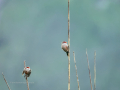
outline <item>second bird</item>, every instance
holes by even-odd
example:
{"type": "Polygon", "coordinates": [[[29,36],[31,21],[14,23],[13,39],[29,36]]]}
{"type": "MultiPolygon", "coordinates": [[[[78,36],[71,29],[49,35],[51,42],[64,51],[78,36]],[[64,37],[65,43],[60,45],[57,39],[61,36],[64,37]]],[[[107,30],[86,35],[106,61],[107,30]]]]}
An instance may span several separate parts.
{"type": "Polygon", "coordinates": [[[61,47],[66,53],[68,57],[69,49],[68,45],[66,41],[63,41],[61,45],[61,47]]]}

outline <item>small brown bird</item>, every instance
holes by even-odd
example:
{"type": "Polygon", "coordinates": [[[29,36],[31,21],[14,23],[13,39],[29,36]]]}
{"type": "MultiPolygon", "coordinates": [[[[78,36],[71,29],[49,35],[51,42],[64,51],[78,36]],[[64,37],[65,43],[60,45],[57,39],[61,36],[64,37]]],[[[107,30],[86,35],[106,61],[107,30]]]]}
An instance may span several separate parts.
{"type": "Polygon", "coordinates": [[[69,47],[66,41],[63,41],[61,45],[61,47],[66,53],[68,57],[69,50],[69,47]]]}
{"type": "Polygon", "coordinates": [[[30,67],[25,67],[23,71],[22,75],[25,73],[24,77],[29,77],[31,73],[31,71],[30,67]]]}

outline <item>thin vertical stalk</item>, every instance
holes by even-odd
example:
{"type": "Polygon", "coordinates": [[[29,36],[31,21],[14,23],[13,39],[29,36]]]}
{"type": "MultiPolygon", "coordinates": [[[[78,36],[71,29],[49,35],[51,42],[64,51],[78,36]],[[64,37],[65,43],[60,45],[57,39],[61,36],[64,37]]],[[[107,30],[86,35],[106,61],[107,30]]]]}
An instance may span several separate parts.
{"type": "Polygon", "coordinates": [[[77,72],[77,68],[76,64],[75,55],[74,50],[73,52],[74,60],[76,72],[77,81],[78,85],[78,90],[80,90],[79,81],[77,72]]]}
{"type": "Polygon", "coordinates": [[[27,77],[26,76],[26,81],[28,90],[29,90],[29,85],[27,77]]]}
{"type": "MultiPolygon", "coordinates": [[[[29,85],[28,80],[26,75],[26,81],[28,90],[29,90],[29,85]]],[[[24,60],[24,69],[26,66],[26,62],[24,60]]]]}
{"type": "Polygon", "coordinates": [[[94,90],[96,90],[96,50],[94,53],[94,90]]]}
{"type": "Polygon", "coordinates": [[[24,69],[26,66],[26,64],[24,60],[24,69]]]}
{"type": "Polygon", "coordinates": [[[92,83],[90,71],[89,62],[88,58],[87,49],[86,50],[86,54],[88,66],[89,74],[90,82],[91,86],[91,90],[93,90],[92,85],[92,83]]]}
{"type": "Polygon", "coordinates": [[[69,0],[68,1],[68,45],[69,49],[68,58],[68,90],[70,90],[70,32],[69,27],[70,29],[70,25],[69,22],[70,24],[69,11],[69,0]]]}
{"type": "Polygon", "coordinates": [[[3,71],[2,73],[4,80],[5,81],[7,86],[9,90],[11,90],[4,76],[3,71]]]}

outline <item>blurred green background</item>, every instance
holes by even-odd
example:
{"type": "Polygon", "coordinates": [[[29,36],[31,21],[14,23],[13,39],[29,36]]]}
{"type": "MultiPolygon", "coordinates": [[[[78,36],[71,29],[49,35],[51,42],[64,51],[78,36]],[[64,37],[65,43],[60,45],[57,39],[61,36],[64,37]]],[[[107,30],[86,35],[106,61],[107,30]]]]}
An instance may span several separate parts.
{"type": "MultiPolygon", "coordinates": [[[[3,72],[11,89],[12,90],[27,90],[27,86],[25,83],[25,79],[22,75],[22,71],[24,67],[24,60],[26,60],[26,66],[30,66],[32,70],[32,74],[28,79],[29,82],[35,82],[29,84],[31,90],[67,90],[68,86],[68,59],[65,52],[61,48],[61,41],[68,41],[68,22],[67,24],[68,16],[68,5],[67,0],[0,0],[0,74],[0,90],[8,90],[7,86],[3,78],[2,73],[3,72]]],[[[86,47],[88,51],[88,56],[90,65],[92,82],[93,84],[94,78],[94,52],[96,49],[96,90],[120,90],[120,46],[120,0],[70,0],[70,41],[71,69],[71,90],[77,90],[77,84],[76,75],[73,57],[73,51],[75,51],[78,73],[80,85],[81,90],[90,90],[90,85],[88,69],[86,55],[86,47]]]]}

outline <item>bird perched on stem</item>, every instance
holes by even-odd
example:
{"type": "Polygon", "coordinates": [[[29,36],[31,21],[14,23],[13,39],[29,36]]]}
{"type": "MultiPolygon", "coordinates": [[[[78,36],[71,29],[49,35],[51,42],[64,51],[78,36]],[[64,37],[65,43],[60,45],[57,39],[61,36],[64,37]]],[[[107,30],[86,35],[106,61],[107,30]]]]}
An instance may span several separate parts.
{"type": "Polygon", "coordinates": [[[66,41],[63,41],[61,45],[61,47],[66,53],[68,57],[69,50],[69,47],[66,41]]]}
{"type": "Polygon", "coordinates": [[[24,77],[29,77],[31,73],[31,71],[30,67],[25,67],[23,71],[22,75],[25,73],[24,77]]]}

